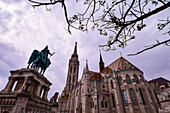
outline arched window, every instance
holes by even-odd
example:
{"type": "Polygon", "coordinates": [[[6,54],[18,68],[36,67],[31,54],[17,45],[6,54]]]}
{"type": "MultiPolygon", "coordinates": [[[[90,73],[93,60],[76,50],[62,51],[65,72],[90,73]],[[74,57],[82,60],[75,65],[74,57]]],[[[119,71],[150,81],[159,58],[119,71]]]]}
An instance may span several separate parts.
{"type": "Polygon", "coordinates": [[[121,87],[124,83],[122,77],[119,77],[119,82],[121,87]]]}
{"type": "Polygon", "coordinates": [[[103,108],[107,108],[107,102],[104,97],[103,97],[101,101],[101,107],[103,108]]]}
{"type": "Polygon", "coordinates": [[[71,81],[71,75],[69,78],[69,84],[71,81]]]}
{"type": "Polygon", "coordinates": [[[107,108],[107,101],[105,101],[105,108],[107,108]]]}
{"type": "Polygon", "coordinates": [[[115,99],[113,94],[111,94],[112,98],[113,107],[115,108],[116,104],[115,103],[115,99]]]}
{"type": "Polygon", "coordinates": [[[128,101],[125,90],[122,91],[123,94],[125,105],[128,106],[128,101]]]}
{"type": "Polygon", "coordinates": [[[74,84],[75,77],[74,75],[73,78],[73,82],[74,84]]]}
{"type": "Polygon", "coordinates": [[[134,90],[132,89],[130,89],[131,98],[134,106],[138,105],[137,104],[136,98],[134,92],[134,90]]]}
{"type": "Polygon", "coordinates": [[[91,99],[91,108],[94,108],[94,102],[92,98],[91,99]]]}
{"type": "Polygon", "coordinates": [[[132,84],[131,80],[129,75],[126,75],[126,80],[127,84],[132,84]]]}
{"type": "Polygon", "coordinates": [[[112,79],[110,82],[111,86],[111,90],[112,89],[114,88],[112,79]]]}
{"type": "Polygon", "coordinates": [[[146,105],[143,95],[141,88],[139,88],[139,91],[143,104],[146,105]]]}
{"type": "Polygon", "coordinates": [[[72,65],[70,68],[70,73],[72,73],[72,65]]]}
{"type": "Polygon", "coordinates": [[[105,87],[105,85],[103,85],[103,90],[105,87]]]}
{"type": "Polygon", "coordinates": [[[103,96],[101,103],[101,107],[104,108],[104,102],[105,98],[103,96]]]}
{"type": "Polygon", "coordinates": [[[76,73],[76,67],[74,67],[74,73],[76,73]]]}
{"type": "Polygon", "coordinates": [[[16,87],[18,83],[18,81],[15,81],[13,87],[12,86],[12,91],[15,91],[16,89],[16,87]]]}
{"type": "Polygon", "coordinates": [[[134,73],[134,80],[138,85],[139,83],[138,78],[134,73]]]}

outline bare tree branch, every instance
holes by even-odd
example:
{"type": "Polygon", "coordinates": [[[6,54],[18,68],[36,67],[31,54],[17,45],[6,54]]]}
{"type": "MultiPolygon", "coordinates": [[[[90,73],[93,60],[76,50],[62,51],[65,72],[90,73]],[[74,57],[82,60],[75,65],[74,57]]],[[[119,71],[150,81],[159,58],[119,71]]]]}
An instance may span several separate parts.
{"type": "Polygon", "coordinates": [[[162,42],[157,42],[157,44],[152,45],[152,46],[147,48],[140,51],[135,54],[130,54],[126,56],[134,56],[139,54],[143,52],[151,49],[160,45],[164,44],[170,46],[169,43],[170,43],[170,39],[169,39],[167,40],[166,40],[162,42]]]}
{"type": "Polygon", "coordinates": [[[31,2],[37,5],[32,5],[34,8],[37,7],[41,6],[54,5],[58,3],[61,3],[63,8],[64,8],[64,12],[66,21],[68,25],[68,31],[71,35],[70,25],[71,26],[69,21],[66,7],[64,0],[60,0],[56,1],[55,0],[48,3],[44,3],[35,1],[29,0],[31,2]]]}

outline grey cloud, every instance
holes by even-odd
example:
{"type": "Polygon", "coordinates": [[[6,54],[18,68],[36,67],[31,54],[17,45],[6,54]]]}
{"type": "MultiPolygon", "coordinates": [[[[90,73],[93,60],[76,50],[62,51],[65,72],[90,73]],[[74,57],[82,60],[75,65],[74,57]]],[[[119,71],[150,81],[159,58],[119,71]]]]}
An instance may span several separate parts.
{"type": "Polygon", "coordinates": [[[11,69],[15,69],[20,68],[20,66],[24,65],[20,63],[22,63],[24,59],[19,53],[20,52],[16,50],[13,45],[5,43],[0,42],[0,67],[4,67],[2,68],[0,68],[0,75],[3,76],[9,75],[8,74],[11,69]]]}
{"type": "Polygon", "coordinates": [[[9,31],[10,29],[9,30],[8,25],[12,18],[12,14],[10,12],[2,10],[1,8],[0,11],[0,33],[4,33],[3,34],[9,31]]]}

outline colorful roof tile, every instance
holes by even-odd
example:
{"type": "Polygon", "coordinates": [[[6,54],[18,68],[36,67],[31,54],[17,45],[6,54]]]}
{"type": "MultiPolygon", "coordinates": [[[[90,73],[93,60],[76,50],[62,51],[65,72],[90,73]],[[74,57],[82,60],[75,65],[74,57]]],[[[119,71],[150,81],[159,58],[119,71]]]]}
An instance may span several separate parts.
{"type": "Polygon", "coordinates": [[[140,70],[135,66],[124,58],[122,57],[121,57],[119,58],[107,66],[106,68],[112,69],[112,71],[118,72],[122,70],[132,69],[136,69],[140,71],[142,70],[140,70]]]}
{"type": "Polygon", "coordinates": [[[98,81],[104,79],[104,78],[100,73],[91,71],[89,72],[93,75],[89,78],[92,80],[97,80],[98,81]]]}

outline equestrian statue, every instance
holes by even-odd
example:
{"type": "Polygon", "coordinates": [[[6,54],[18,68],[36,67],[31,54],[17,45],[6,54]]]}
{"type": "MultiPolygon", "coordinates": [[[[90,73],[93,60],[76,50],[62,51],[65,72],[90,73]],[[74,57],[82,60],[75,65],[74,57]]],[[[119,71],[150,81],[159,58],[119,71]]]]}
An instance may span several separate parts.
{"type": "Polygon", "coordinates": [[[40,74],[44,75],[44,73],[51,63],[49,58],[51,57],[48,58],[48,55],[51,55],[52,56],[55,52],[52,54],[50,52],[48,49],[48,46],[46,46],[43,50],[42,49],[40,53],[38,50],[34,50],[31,55],[29,59],[27,68],[33,68],[37,70],[38,72],[40,68],[41,69],[40,72],[40,74]]]}

